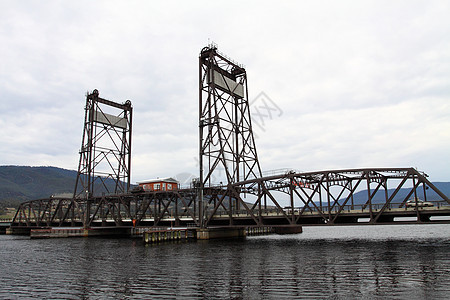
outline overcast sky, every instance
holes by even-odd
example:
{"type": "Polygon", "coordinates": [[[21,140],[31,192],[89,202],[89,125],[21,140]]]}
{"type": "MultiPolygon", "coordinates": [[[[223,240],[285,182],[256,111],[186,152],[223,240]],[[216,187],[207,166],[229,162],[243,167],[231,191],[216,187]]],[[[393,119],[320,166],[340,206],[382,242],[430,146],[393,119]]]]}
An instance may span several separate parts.
{"type": "Polygon", "coordinates": [[[211,40],[217,43],[220,51],[246,67],[252,110],[262,113],[253,120],[259,159],[263,170],[290,168],[305,171],[370,167],[415,167],[427,173],[432,181],[450,181],[450,1],[244,1],[109,1],[0,1],[0,125],[2,136],[0,144],[0,165],[53,166],[77,170],[82,135],[86,92],[98,89],[101,97],[122,103],[130,98],[134,108],[132,159],[132,181],[190,173],[198,174],[198,54],[211,40]],[[273,108],[271,116],[261,107],[264,99],[273,108]]]}

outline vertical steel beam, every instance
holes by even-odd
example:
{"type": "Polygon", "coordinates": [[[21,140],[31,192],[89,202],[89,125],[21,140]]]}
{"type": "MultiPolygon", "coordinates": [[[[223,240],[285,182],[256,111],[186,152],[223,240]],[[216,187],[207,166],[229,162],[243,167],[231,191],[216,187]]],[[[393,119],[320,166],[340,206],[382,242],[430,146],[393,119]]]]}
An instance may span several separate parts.
{"type": "MultiPolygon", "coordinates": [[[[84,126],[77,177],[73,194],[73,198],[83,199],[87,202],[79,206],[85,210],[85,215],[89,214],[90,206],[89,198],[99,194],[104,191],[107,193],[126,193],[130,190],[131,168],[132,109],[131,102],[128,100],[122,104],[107,100],[99,97],[99,92],[95,90],[91,93],[86,95],[85,117],[84,126]],[[114,110],[117,114],[111,114],[104,112],[114,110]]],[[[88,215],[85,220],[89,219],[88,215]]]]}
{"type": "MultiPolygon", "coordinates": [[[[252,128],[250,112],[250,105],[248,99],[247,75],[243,66],[234,62],[219,52],[216,46],[211,44],[201,50],[199,57],[199,179],[198,195],[199,217],[203,228],[208,220],[205,199],[205,189],[224,181],[221,185],[233,189],[229,186],[242,180],[261,177],[261,171],[257,155],[252,128]]],[[[242,203],[239,197],[229,197],[230,224],[232,221],[233,210],[239,211],[242,203]]]]}
{"type": "Polygon", "coordinates": [[[232,184],[253,177],[261,177],[261,170],[259,165],[251,123],[247,86],[247,75],[244,68],[219,53],[214,45],[210,45],[202,49],[199,60],[199,155],[201,188],[211,185],[220,176],[225,176],[227,182],[232,184]],[[222,170],[226,174],[219,174],[222,170]]]}
{"type": "Polygon", "coordinates": [[[370,188],[370,174],[369,176],[370,171],[365,171],[366,178],[367,184],[368,202],[369,206],[370,222],[371,222],[375,221],[373,219],[372,200],[372,196],[370,188]]]}

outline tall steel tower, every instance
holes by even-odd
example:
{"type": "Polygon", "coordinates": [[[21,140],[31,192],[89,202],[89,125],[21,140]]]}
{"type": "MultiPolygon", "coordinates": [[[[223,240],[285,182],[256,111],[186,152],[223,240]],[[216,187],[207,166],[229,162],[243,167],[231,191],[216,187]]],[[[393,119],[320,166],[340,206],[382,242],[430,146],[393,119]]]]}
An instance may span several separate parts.
{"type": "Polygon", "coordinates": [[[131,148],[132,126],[132,108],[131,101],[127,100],[123,105],[112,101],[100,98],[98,90],[95,90],[86,96],[85,118],[84,127],[77,178],[74,191],[74,198],[89,198],[100,193],[127,193],[130,187],[131,148]]]}
{"type": "Polygon", "coordinates": [[[255,142],[252,130],[247,85],[247,76],[245,68],[219,52],[214,44],[211,44],[201,50],[199,61],[199,144],[200,183],[202,188],[215,184],[231,184],[251,178],[261,177],[261,171],[257,155],[255,142]]]}

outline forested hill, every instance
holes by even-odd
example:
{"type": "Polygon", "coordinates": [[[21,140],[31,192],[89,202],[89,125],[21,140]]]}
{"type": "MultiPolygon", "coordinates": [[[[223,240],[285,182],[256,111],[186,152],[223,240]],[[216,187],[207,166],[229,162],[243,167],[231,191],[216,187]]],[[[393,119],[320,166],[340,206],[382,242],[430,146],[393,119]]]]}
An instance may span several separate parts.
{"type": "Polygon", "coordinates": [[[0,166],[0,202],[5,206],[8,204],[16,204],[24,201],[42,198],[47,198],[52,195],[56,194],[73,193],[74,186],[76,179],[77,172],[73,170],[69,170],[53,167],[41,167],[19,166],[0,166]]]}
{"type": "MultiPolygon", "coordinates": [[[[0,207],[17,207],[19,203],[30,200],[50,197],[52,195],[71,197],[73,193],[77,175],[77,171],[64,169],[55,167],[41,167],[19,166],[0,166],[0,207]]],[[[109,191],[114,190],[115,182],[110,178],[105,181],[109,191]]],[[[97,195],[107,191],[101,184],[97,187],[97,183],[95,188],[97,195]]]]}
{"type": "MultiPolygon", "coordinates": [[[[363,190],[358,192],[354,194],[354,204],[365,204],[368,198],[368,194],[367,190],[363,190]]],[[[433,182],[433,185],[438,189],[445,195],[450,198],[450,182],[433,182]]],[[[403,201],[403,200],[408,194],[411,190],[411,188],[401,188],[398,192],[392,202],[394,203],[403,201]]],[[[385,203],[385,192],[383,188],[379,188],[381,189],[377,192],[372,200],[372,203],[385,203]]],[[[427,201],[436,201],[441,200],[441,197],[435,192],[431,189],[427,189],[427,201]]],[[[418,198],[424,200],[422,186],[421,185],[418,190],[418,198]]],[[[395,189],[388,189],[388,195],[390,196],[394,193],[395,189]]],[[[344,201],[343,199],[339,201],[344,201]]]]}
{"type": "MultiPolygon", "coordinates": [[[[18,166],[0,166],[0,207],[17,207],[20,202],[42,198],[47,198],[52,195],[65,194],[71,195],[73,192],[77,172],[73,170],[68,170],[55,167],[40,167],[18,166]]],[[[434,185],[446,195],[450,198],[450,182],[435,182],[434,185]]],[[[367,191],[360,191],[354,195],[354,204],[367,202],[367,191]]],[[[380,189],[372,203],[378,203],[384,201],[384,190],[380,189]]],[[[427,192],[428,200],[437,200],[439,196],[430,189],[427,192]]],[[[401,189],[397,195],[396,199],[406,196],[410,189],[401,189]]],[[[113,180],[107,185],[111,185],[110,190],[113,190],[113,180]]],[[[394,190],[388,190],[390,196],[394,190]]],[[[418,198],[423,198],[420,194],[418,198]]]]}

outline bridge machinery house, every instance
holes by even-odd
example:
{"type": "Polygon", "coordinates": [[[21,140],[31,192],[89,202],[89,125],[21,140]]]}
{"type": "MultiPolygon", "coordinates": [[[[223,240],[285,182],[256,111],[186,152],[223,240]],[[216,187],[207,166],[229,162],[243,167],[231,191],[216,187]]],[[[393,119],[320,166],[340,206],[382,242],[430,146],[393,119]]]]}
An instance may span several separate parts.
{"type": "Polygon", "coordinates": [[[154,179],[138,182],[139,187],[143,188],[144,191],[168,191],[177,190],[179,185],[178,181],[170,177],[166,178],[160,178],[154,179]]]}

